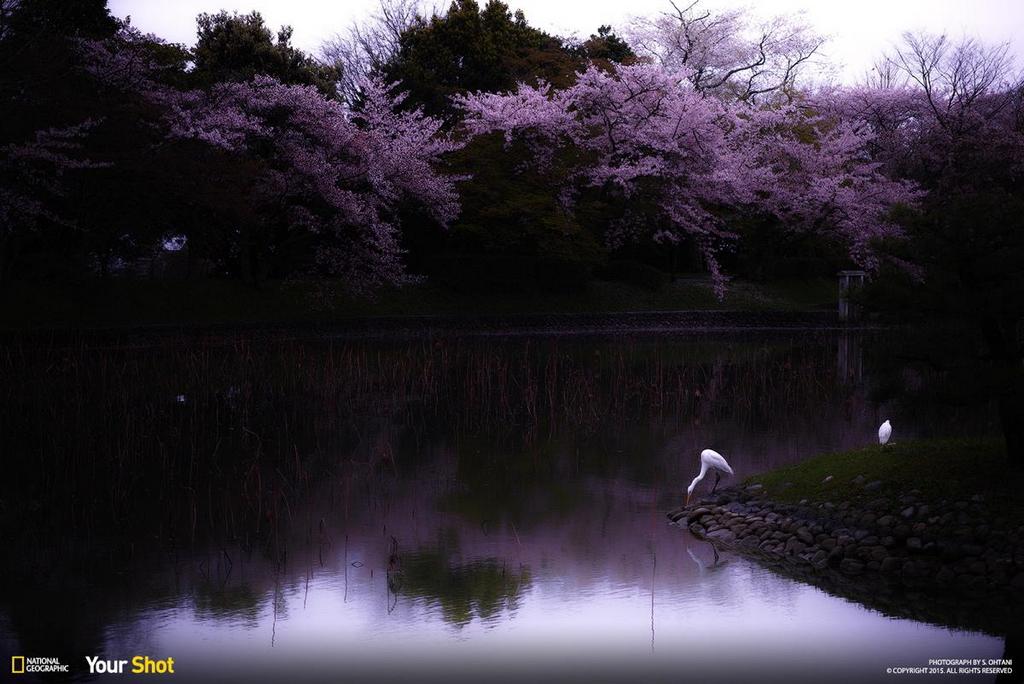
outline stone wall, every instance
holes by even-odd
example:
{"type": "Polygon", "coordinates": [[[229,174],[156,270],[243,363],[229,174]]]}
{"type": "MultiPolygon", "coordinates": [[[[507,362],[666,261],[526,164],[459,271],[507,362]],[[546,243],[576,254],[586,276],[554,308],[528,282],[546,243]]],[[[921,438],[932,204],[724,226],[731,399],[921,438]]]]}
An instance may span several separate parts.
{"type": "MultiPolygon", "coordinates": [[[[926,598],[957,602],[974,601],[1024,608],[1024,527],[1014,527],[1005,516],[990,508],[981,494],[962,501],[925,501],[917,490],[896,497],[872,496],[871,483],[867,483],[863,501],[781,503],[766,498],[758,485],[728,489],[691,506],[669,512],[672,521],[719,548],[741,552],[824,586],[843,585],[848,593],[911,593],[926,598]]],[[[956,618],[938,619],[933,621],[956,623],[956,618]]]]}

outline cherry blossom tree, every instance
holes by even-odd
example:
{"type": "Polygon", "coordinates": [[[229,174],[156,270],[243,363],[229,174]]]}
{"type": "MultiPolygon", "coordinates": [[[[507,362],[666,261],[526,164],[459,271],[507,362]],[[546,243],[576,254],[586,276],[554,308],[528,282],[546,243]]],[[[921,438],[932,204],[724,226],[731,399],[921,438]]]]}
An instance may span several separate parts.
{"type": "Polygon", "coordinates": [[[874,137],[872,154],[886,165],[892,174],[910,177],[931,188],[940,183],[950,192],[963,192],[976,182],[990,186],[992,173],[998,171],[1002,182],[1012,183],[1023,175],[1019,159],[1024,158],[1024,74],[1016,71],[1007,44],[988,46],[969,38],[951,42],[945,35],[905,34],[900,46],[880,60],[876,70],[886,76],[859,86],[821,94],[815,105],[868,129],[874,137]]]}
{"type": "Polygon", "coordinates": [[[258,76],[248,81],[218,83],[207,89],[181,89],[169,86],[145,50],[152,38],[122,32],[117,42],[107,41],[91,44],[92,69],[99,78],[114,87],[141,93],[160,111],[167,142],[191,141],[255,163],[256,177],[250,190],[258,224],[238,248],[249,275],[259,281],[261,265],[246,262],[269,260],[298,243],[315,245],[315,271],[341,277],[348,289],[368,291],[385,284],[399,284],[407,280],[400,243],[400,215],[411,207],[445,228],[460,211],[455,184],[459,177],[437,171],[443,155],[462,146],[443,132],[439,121],[402,105],[406,95],[379,81],[367,80],[362,87],[362,99],[357,109],[325,96],[313,86],[284,84],[270,76],[258,76]]]}
{"type": "Polygon", "coordinates": [[[654,16],[635,18],[626,36],[637,53],[671,70],[686,69],[690,80],[696,90],[731,99],[750,101],[792,98],[797,79],[813,62],[824,42],[799,16],[777,16],[760,22],[745,9],[725,9],[714,11],[702,7],[699,0],[686,5],[670,2],[672,9],[654,16]]]}
{"type": "Polygon", "coordinates": [[[902,233],[890,215],[894,206],[916,204],[922,195],[914,182],[892,178],[884,172],[884,164],[869,156],[874,134],[856,121],[843,120],[806,107],[792,105],[784,107],[755,109],[738,115],[745,123],[736,129],[732,144],[744,157],[744,185],[751,194],[747,196],[746,210],[773,216],[790,230],[812,232],[832,239],[846,246],[853,261],[870,270],[878,269],[881,257],[876,248],[879,240],[898,236],[902,233]]]}
{"type": "Polygon", "coordinates": [[[19,242],[25,236],[35,231],[43,222],[70,223],[69,219],[54,207],[65,193],[65,178],[70,172],[102,166],[83,157],[81,142],[96,122],[86,121],[81,124],[37,131],[31,140],[0,146],[0,282],[4,281],[16,256],[19,242]]]}
{"type": "Polygon", "coordinates": [[[258,77],[247,83],[221,83],[210,90],[173,93],[167,98],[170,137],[196,140],[224,150],[259,157],[264,163],[264,171],[256,183],[255,194],[265,221],[320,237],[319,266],[343,277],[352,289],[368,290],[383,284],[401,284],[406,278],[400,257],[398,205],[412,202],[444,226],[459,213],[455,179],[434,170],[441,155],[459,147],[457,142],[439,134],[440,123],[418,111],[397,111],[404,95],[393,95],[385,84],[370,82],[364,87],[364,106],[356,112],[306,86],[287,86],[269,77],[258,77]]]}
{"type": "Polygon", "coordinates": [[[895,234],[898,228],[887,219],[893,203],[913,201],[916,196],[910,184],[888,179],[866,152],[872,135],[864,129],[797,105],[758,107],[706,97],[694,87],[687,71],[673,71],[654,64],[616,65],[611,73],[594,67],[581,74],[575,86],[562,90],[521,85],[516,92],[504,95],[481,93],[459,99],[467,113],[466,128],[474,135],[500,130],[508,143],[524,142],[534,148],[536,163],[546,164],[555,149],[567,146],[582,151],[581,162],[562,191],[569,205],[580,186],[598,187],[629,199],[638,192],[654,198],[655,215],[628,215],[609,237],[611,246],[637,236],[644,226],[657,228],[649,237],[658,241],[693,240],[702,253],[720,296],[725,282],[716,254],[736,238],[728,223],[737,213],[771,215],[792,229],[831,235],[848,245],[852,257],[869,268],[876,265],[870,245],[874,239],[895,234]]]}
{"type": "Polygon", "coordinates": [[[77,42],[81,36],[107,36],[117,28],[103,2],[54,3],[35,0],[0,0],[0,100],[3,104],[0,119],[0,283],[12,277],[16,261],[32,241],[40,241],[50,228],[78,227],[71,196],[82,177],[81,172],[105,165],[92,159],[86,144],[106,115],[88,106],[89,95],[76,67],[77,42]],[[63,96],[73,91],[76,97],[69,106],[63,96]]]}

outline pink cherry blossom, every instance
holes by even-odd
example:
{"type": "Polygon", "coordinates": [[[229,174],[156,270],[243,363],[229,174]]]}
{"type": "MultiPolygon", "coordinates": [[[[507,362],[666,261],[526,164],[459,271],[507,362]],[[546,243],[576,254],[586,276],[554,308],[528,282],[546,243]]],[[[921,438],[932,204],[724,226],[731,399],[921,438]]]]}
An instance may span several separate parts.
{"type": "Polygon", "coordinates": [[[159,68],[146,59],[143,42],[155,40],[128,28],[111,41],[84,44],[92,73],[112,88],[140,93],[161,110],[168,139],[193,140],[260,161],[262,170],[254,191],[262,220],[296,230],[322,235],[325,239],[317,259],[321,268],[341,277],[351,289],[370,290],[382,284],[399,284],[407,279],[401,259],[399,206],[413,205],[445,227],[458,215],[459,205],[455,184],[460,178],[437,171],[442,155],[462,146],[441,131],[441,122],[418,111],[399,107],[406,97],[390,85],[372,81],[364,84],[362,105],[356,110],[326,97],[311,86],[286,85],[269,76],[258,76],[249,82],[222,82],[207,90],[180,90],[163,85],[159,68]]]}
{"type": "MultiPolygon", "coordinates": [[[[540,162],[551,156],[553,147],[570,146],[586,152],[587,163],[565,183],[582,183],[621,193],[627,199],[642,186],[646,192],[656,188],[660,216],[647,218],[652,225],[668,225],[651,236],[659,241],[695,240],[720,295],[726,282],[715,255],[736,239],[728,221],[737,214],[762,214],[775,217],[791,229],[831,235],[849,246],[851,257],[868,268],[878,265],[870,247],[874,239],[899,233],[886,216],[893,204],[916,199],[913,186],[887,178],[868,152],[874,134],[869,128],[794,104],[762,107],[706,96],[695,89],[687,73],[650,64],[616,65],[611,73],[591,66],[572,87],[561,91],[521,85],[516,92],[503,95],[479,93],[460,98],[470,134],[502,131],[507,141],[520,140],[531,146],[540,162]]],[[[611,234],[613,242],[636,232],[637,216],[624,220],[622,231],[611,234]]]]}
{"type": "Polygon", "coordinates": [[[83,158],[81,152],[82,140],[95,125],[96,121],[88,120],[76,125],[36,131],[32,140],[0,146],[0,239],[10,234],[34,230],[41,221],[46,220],[70,225],[71,221],[53,210],[54,200],[64,194],[64,178],[69,171],[97,168],[102,164],[83,158]]]}

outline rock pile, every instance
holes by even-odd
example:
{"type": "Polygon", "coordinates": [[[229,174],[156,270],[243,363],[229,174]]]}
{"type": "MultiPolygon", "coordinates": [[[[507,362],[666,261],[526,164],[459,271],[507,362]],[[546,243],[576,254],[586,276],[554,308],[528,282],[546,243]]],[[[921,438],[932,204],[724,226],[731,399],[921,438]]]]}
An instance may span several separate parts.
{"type": "Polygon", "coordinates": [[[779,503],[765,497],[759,485],[723,490],[718,496],[669,513],[669,519],[716,546],[822,573],[840,573],[848,577],[878,575],[915,589],[933,587],[971,594],[1009,591],[1017,600],[1024,596],[1024,526],[1016,527],[987,507],[984,496],[978,494],[966,500],[926,502],[916,490],[895,497],[877,494],[879,486],[869,482],[864,485],[865,497],[863,501],[779,503]]]}

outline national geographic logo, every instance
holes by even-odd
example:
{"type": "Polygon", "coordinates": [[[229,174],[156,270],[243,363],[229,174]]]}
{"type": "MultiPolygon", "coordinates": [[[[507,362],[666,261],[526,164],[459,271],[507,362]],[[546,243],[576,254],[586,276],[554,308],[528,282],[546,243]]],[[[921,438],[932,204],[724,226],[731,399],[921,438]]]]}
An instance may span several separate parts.
{"type": "Polygon", "coordinates": [[[69,665],[61,663],[59,658],[51,657],[39,657],[11,656],[11,674],[18,674],[59,673],[69,673],[69,665]]]}
{"type": "MultiPolygon", "coordinates": [[[[97,656],[86,656],[85,660],[90,674],[117,674],[156,675],[174,675],[175,658],[155,659],[149,656],[137,655],[128,660],[101,659],[97,656]]],[[[57,657],[41,657],[11,656],[11,674],[69,673],[69,665],[62,663],[57,657]]]]}

